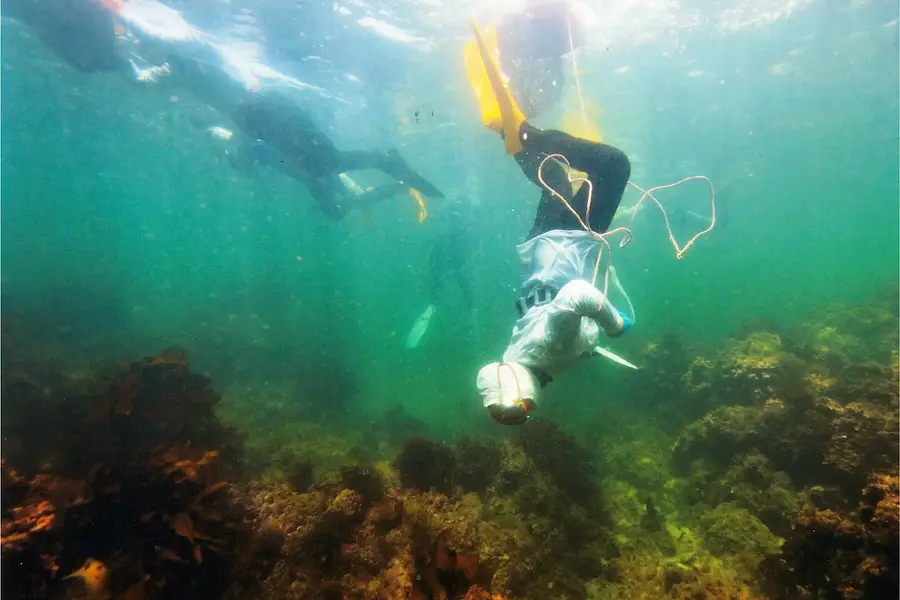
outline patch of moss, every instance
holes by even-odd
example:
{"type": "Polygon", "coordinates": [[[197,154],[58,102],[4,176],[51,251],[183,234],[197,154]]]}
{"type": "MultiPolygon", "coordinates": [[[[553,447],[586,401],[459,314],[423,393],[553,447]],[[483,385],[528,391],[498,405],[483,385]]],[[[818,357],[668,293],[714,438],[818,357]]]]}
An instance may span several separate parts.
{"type": "Polygon", "coordinates": [[[458,469],[458,484],[467,492],[484,493],[494,478],[500,470],[503,456],[500,447],[493,443],[483,441],[473,438],[464,438],[457,443],[456,450],[458,469]]]}
{"type": "Polygon", "coordinates": [[[764,556],[778,551],[783,540],[777,537],[753,514],[734,503],[726,502],[719,505],[699,518],[699,526],[702,532],[705,545],[713,553],[718,555],[741,554],[747,553],[758,556],[761,560],[764,556]]]}
{"type": "Polygon", "coordinates": [[[556,487],[585,509],[593,510],[599,507],[598,469],[591,454],[570,435],[564,431],[553,421],[543,419],[526,423],[521,429],[520,441],[525,453],[539,469],[552,479],[556,487]]]}
{"type": "Polygon", "coordinates": [[[413,437],[406,442],[395,460],[395,466],[398,472],[402,487],[426,492],[431,491],[437,491],[449,495],[454,495],[458,474],[457,459],[453,449],[443,444],[420,437],[413,437]]]}

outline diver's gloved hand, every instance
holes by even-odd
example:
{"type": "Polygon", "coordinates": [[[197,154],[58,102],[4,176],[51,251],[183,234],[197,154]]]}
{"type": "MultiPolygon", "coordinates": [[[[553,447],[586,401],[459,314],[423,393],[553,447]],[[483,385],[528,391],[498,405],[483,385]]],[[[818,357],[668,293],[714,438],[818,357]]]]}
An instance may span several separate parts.
{"type": "Polygon", "coordinates": [[[135,82],[143,84],[156,84],[162,79],[169,76],[172,72],[168,63],[160,65],[148,67],[140,67],[133,59],[129,59],[129,63],[131,67],[133,77],[135,82]]]}

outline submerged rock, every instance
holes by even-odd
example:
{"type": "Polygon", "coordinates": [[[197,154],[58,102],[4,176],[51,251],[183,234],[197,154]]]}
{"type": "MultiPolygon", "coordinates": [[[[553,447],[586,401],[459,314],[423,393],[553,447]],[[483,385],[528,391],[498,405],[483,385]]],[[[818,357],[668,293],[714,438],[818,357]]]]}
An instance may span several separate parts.
{"type": "Polygon", "coordinates": [[[454,494],[458,475],[457,458],[452,448],[422,437],[415,437],[408,440],[404,445],[397,456],[394,463],[399,474],[401,487],[423,491],[438,491],[450,495],[454,494]]]}
{"type": "Polygon", "coordinates": [[[900,490],[897,476],[879,474],[873,476],[861,495],[862,499],[856,511],[817,510],[813,508],[798,515],[780,553],[766,560],[761,571],[770,593],[775,597],[790,597],[796,588],[805,590],[814,597],[838,598],[842,599],[895,598],[900,594],[900,551],[900,522],[900,490]]]}

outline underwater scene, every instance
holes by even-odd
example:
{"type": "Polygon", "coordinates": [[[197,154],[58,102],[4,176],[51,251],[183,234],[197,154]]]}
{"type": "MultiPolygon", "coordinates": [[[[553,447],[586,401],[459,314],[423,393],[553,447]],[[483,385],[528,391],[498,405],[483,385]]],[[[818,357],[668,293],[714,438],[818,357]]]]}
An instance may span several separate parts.
{"type": "Polygon", "coordinates": [[[2,13],[2,153],[0,193],[2,541],[0,593],[5,599],[94,600],[880,600],[900,597],[900,100],[898,3],[860,0],[3,0],[2,13]]]}

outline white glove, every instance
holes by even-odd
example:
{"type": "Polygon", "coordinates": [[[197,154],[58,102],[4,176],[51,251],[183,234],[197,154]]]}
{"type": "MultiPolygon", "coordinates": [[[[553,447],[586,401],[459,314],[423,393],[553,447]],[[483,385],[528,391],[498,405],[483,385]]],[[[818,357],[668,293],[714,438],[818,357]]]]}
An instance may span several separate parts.
{"type": "Polygon", "coordinates": [[[158,83],[161,79],[170,75],[171,71],[168,62],[161,65],[143,68],[138,66],[134,60],[130,60],[133,75],[136,82],[147,84],[153,84],[158,83]]]}

